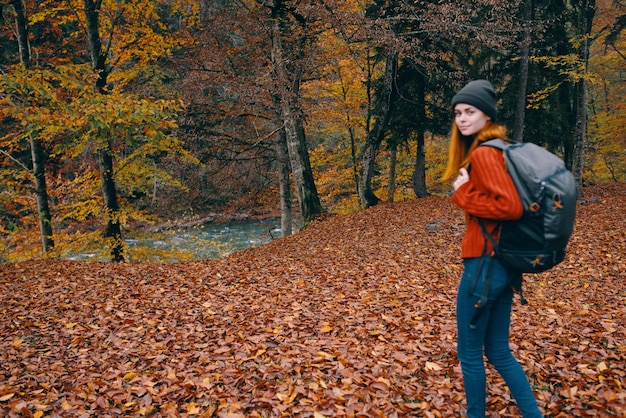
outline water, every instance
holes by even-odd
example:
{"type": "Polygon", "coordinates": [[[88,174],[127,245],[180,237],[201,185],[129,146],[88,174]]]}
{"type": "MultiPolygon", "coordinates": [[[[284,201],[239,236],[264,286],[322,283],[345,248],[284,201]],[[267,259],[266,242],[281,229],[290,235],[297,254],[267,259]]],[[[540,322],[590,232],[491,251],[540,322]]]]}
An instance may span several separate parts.
{"type": "MultiPolygon", "coordinates": [[[[144,234],[133,236],[129,231],[125,235],[125,241],[128,247],[127,260],[134,261],[171,262],[192,260],[215,259],[224,257],[235,252],[265,244],[281,236],[280,225],[280,218],[269,218],[260,220],[256,219],[209,223],[202,226],[188,229],[172,230],[149,234],[144,234]]],[[[86,260],[109,261],[110,257],[106,248],[97,243],[93,243],[88,250],[65,253],[63,258],[71,260],[86,260]]],[[[294,231],[298,226],[294,224],[294,231]]]]}
{"type": "Polygon", "coordinates": [[[233,221],[225,223],[210,223],[200,227],[176,231],[168,231],[155,236],[149,236],[125,239],[131,254],[134,252],[149,253],[151,249],[155,254],[152,258],[156,261],[160,261],[158,253],[169,254],[173,252],[191,254],[192,259],[216,259],[244,249],[261,245],[280,237],[280,219],[270,218],[271,219],[233,221]]]}

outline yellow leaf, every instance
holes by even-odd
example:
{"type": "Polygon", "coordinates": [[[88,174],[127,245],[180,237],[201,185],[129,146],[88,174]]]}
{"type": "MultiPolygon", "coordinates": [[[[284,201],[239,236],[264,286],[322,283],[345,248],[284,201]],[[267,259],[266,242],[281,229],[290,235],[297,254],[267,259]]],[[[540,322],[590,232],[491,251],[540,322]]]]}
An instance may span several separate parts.
{"type": "Polygon", "coordinates": [[[138,375],[137,374],[136,372],[129,372],[125,374],[123,378],[126,380],[131,380],[138,375]]]}
{"type": "Polygon", "coordinates": [[[332,331],[333,328],[331,326],[327,325],[326,325],[319,331],[322,333],[327,333],[331,331],[332,331]]]}
{"type": "Polygon", "coordinates": [[[65,327],[69,329],[73,328],[77,325],[79,324],[74,322],[70,322],[66,324],[65,323],[65,327]]]}
{"type": "Polygon", "coordinates": [[[20,348],[24,340],[22,339],[17,339],[13,341],[12,340],[11,345],[12,347],[17,349],[20,348]]]}
{"type": "Polygon", "coordinates": [[[39,418],[43,417],[44,413],[43,411],[39,410],[40,411],[36,411],[33,415],[33,418],[39,418]]]}
{"type": "Polygon", "coordinates": [[[200,409],[197,403],[196,403],[193,402],[186,405],[186,409],[187,413],[192,414],[198,414],[200,413],[200,409]]]}
{"type": "Polygon", "coordinates": [[[65,401],[60,405],[63,410],[69,410],[73,408],[73,406],[66,401],[65,401]]]}
{"type": "Polygon", "coordinates": [[[288,404],[292,402],[296,397],[298,393],[297,392],[292,390],[291,392],[287,393],[277,393],[277,398],[284,404],[288,404]]]}
{"type": "Polygon", "coordinates": [[[323,351],[320,351],[316,353],[316,357],[321,357],[327,359],[333,359],[333,355],[330,354],[323,351]]]}
{"type": "Polygon", "coordinates": [[[207,377],[205,377],[202,381],[200,385],[200,386],[204,388],[209,389],[213,387],[212,380],[211,378],[207,377]]]}
{"type": "Polygon", "coordinates": [[[436,363],[432,362],[426,361],[425,366],[426,367],[424,367],[426,371],[438,371],[442,370],[442,367],[436,363]]]}

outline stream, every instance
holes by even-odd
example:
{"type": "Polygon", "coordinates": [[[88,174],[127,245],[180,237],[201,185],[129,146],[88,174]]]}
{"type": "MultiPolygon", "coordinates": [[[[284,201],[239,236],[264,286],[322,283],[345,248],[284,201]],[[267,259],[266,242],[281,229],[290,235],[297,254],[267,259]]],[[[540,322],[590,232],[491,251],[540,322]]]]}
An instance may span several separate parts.
{"type": "MultiPolygon", "coordinates": [[[[174,231],[166,231],[156,234],[125,237],[125,241],[128,246],[132,259],[134,253],[150,254],[151,261],[179,261],[173,253],[188,253],[194,260],[213,259],[218,259],[238,251],[267,243],[280,237],[280,218],[269,218],[260,220],[254,219],[209,223],[199,227],[174,231]]],[[[67,257],[76,260],[102,259],[99,254],[84,253],[67,257]]],[[[147,258],[144,254],[141,259],[147,258]]]]}

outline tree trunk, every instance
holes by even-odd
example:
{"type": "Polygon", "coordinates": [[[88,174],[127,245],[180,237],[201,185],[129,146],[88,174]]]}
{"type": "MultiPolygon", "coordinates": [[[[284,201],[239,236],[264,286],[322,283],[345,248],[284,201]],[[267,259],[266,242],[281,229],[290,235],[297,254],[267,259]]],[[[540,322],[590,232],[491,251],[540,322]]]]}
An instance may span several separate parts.
{"type": "Polygon", "coordinates": [[[380,145],[382,142],[390,119],[395,91],[394,82],[397,70],[398,56],[397,52],[392,52],[387,56],[386,67],[382,87],[380,93],[377,98],[376,109],[376,118],[373,129],[367,135],[366,143],[364,147],[362,161],[362,173],[359,179],[359,196],[363,207],[368,208],[377,204],[379,201],[378,197],[373,192],[371,184],[374,172],[376,158],[380,145]]]}
{"type": "Polygon", "coordinates": [[[293,217],[292,210],[292,201],[290,175],[290,169],[287,143],[285,131],[282,127],[278,132],[278,137],[275,144],[275,148],[278,170],[280,196],[281,214],[281,236],[284,237],[292,234],[293,217]]]}
{"type": "Polygon", "coordinates": [[[390,161],[388,189],[388,196],[387,201],[393,203],[396,189],[396,177],[397,155],[397,143],[393,142],[389,148],[389,152],[390,156],[389,157],[390,161]]]}
{"type": "Polygon", "coordinates": [[[122,240],[119,216],[119,208],[113,173],[113,159],[110,153],[106,150],[100,150],[98,153],[98,161],[100,169],[103,196],[106,209],[105,217],[106,225],[104,236],[109,243],[111,250],[111,260],[117,262],[124,261],[124,244],[122,240]]]}
{"type": "Polygon", "coordinates": [[[421,127],[417,134],[417,150],[415,163],[413,177],[412,179],[414,192],[418,198],[423,198],[429,195],[426,184],[426,178],[425,167],[426,163],[425,144],[425,137],[423,129],[421,127]]]}
{"type": "Polygon", "coordinates": [[[575,84],[576,117],[575,140],[573,151],[572,171],[574,175],[579,191],[582,195],[583,179],[584,151],[586,143],[587,119],[587,91],[586,82],[589,57],[590,39],[593,18],[595,13],[595,0],[587,0],[580,3],[578,23],[578,34],[583,40],[579,49],[579,55],[584,67],[584,73],[575,84]]]}
{"type": "MultiPolygon", "coordinates": [[[[98,161],[102,184],[101,185],[105,207],[105,231],[104,235],[108,240],[111,246],[111,260],[116,262],[124,261],[124,243],[122,238],[116,188],[113,169],[113,153],[110,142],[106,140],[98,151],[98,161]]],[[[84,6],[86,18],[90,53],[92,68],[99,74],[96,82],[97,94],[106,94],[105,88],[108,74],[106,66],[106,57],[102,52],[102,45],[100,39],[98,15],[100,2],[96,5],[93,0],[84,0],[84,6]]]]}
{"type": "Polygon", "coordinates": [[[524,25],[523,38],[520,45],[520,60],[519,81],[515,114],[513,134],[513,139],[518,142],[523,142],[524,129],[525,123],[526,99],[529,71],[529,59],[531,39],[531,23],[533,4],[533,0],[525,0],[523,8],[523,19],[524,25]]]}
{"type": "Polygon", "coordinates": [[[417,149],[413,175],[412,178],[414,192],[418,198],[423,198],[428,196],[428,193],[426,183],[426,171],[425,167],[426,163],[425,144],[425,130],[424,126],[426,121],[426,109],[425,86],[425,81],[424,76],[420,73],[418,73],[418,98],[417,116],[420,122],[420,126],[417,135],[417,149]]]}
{"type": "MultiPolygon", "coordinates": [[[[35,181],[35,189],[39,223],[43,249],[44,252],[48,252],[54,245],[51,216],[51,212],[49,206],[49,200],[47,189],[45,171],[45,157],[44,148],[39,140],[30,136],[30,143],[34,177],[35,181]]],[[[11,0],[11,3],[14,8],[16,15],[17,36],[20,60],[25,69],[30,69],[31,63],[30,48],[28,38],[29,27],[28,26],[28,20],[23,9],[22,0],[11,0]]]]}
{"type": "Polygon", "coordinates": [[[284,33],[281,28],[288,32],[289,23],[284,16],[286,12],[285,6],[278,1],[273,11],[272,44],[272,59],[279,89],[279,100],[292,172],[302,215],[305,222],[309,222],[323,212],[322,206],[315,185],[309,158],[303,121],[304,116],[300,106],[300,89],[302,74],[302,58],[304,47],[304,40],[301,35],[294,39],[292,33],[284,33]],[[283,36],[287,39],[291,39],[289,43],[290,51],[285,50],[283,43],[283,36]]]}
{"type": "Polygon", "coordinates": [[[31,60],[29,43],[28,38],[29,29],[28,22],[22,3],[22,0],[12,0],[10,2],[14,9],[16,16],[17,37],[20,60],[22,64],[26,69],[30,69],[31,65],[31,60]]]}
{"type": "Polygon", "coordinates": [[[46,252],[54,247],[53,234],[51,220],[51,215],[45,175],[44,152],[40,140],[30,137],[30,142],[35,182],[36,199],[38,210],[39,223],[43,249],[46,252]]]}
{"type": "MultiPolygon", "coordinates": [[[[575,138],[575,131],[573,127],[576,125],[576,101],[574,97],[573,88],[571,84],[564,84],[558,89],[559,103],[559,122],[563,133],[561,142],[563,146],[564,160],[566,167],[570,170],[572,170],[575,138]]],[[[555,149],[550,149],[550,151],[555,151],[555,149]]]]}
{"type": "MultiPolygon", "coordinates": [[[[354,130],[351,126],[349,129],[350,139],[351,157],[352,165],[352,169],[354,184],[356,195],[359,196],[359,174],[357,154],[357,150],[356,139],[354,134],[354,130]]],[[[361,203],[359,199],[359,205],[361,203]]]]}
{"type": "Polygon", "coordinates": [[[323,210],[315,185],[309,158],[307,147],[301,112],[292,105],[283,102],[283,116],[285,124],[285,133],[290,162],[293,175],[302,216],[306,223],[316,218],[323,210]]]}

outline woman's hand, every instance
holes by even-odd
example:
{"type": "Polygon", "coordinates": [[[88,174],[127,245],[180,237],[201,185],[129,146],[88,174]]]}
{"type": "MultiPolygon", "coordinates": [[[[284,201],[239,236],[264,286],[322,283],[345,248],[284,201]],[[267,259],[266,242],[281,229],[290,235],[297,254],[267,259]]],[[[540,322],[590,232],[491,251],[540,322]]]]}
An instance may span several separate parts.
{"type": "Polygon", "coordinates": [[[453,187],[455,191],[464,184],[468,182],[470,178],[469,179],[469,174],[467,170],[464,168],[459,169],[459,174],[453,184],[453,187]]]}

